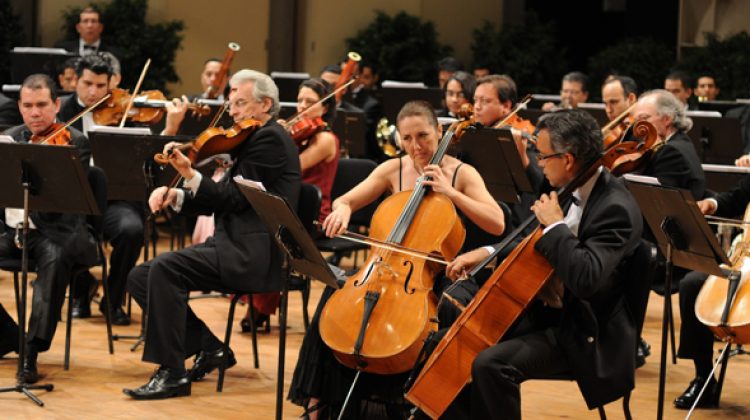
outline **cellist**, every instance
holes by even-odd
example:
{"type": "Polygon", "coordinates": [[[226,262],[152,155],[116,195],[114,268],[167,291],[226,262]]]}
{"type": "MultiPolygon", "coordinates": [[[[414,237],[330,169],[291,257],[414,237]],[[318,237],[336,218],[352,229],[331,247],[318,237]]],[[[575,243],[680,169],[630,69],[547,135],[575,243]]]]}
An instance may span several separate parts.
{"type": "MultiPolygon", "coordinates": [[[[701,389],[708,380],[708,385],[696,407],[703,408],[712,408],[718,405],[716,397],[717,383],[712,374],[714,334],[710,329],[699,321],[695,313],[695,305],[697,297],[708,275],[700,272],[689,272],[679,283],[679,298],[681,319],[680,332],[680,343],[677,356],[684,359],[692,359],[695,371],[695,376],[683,393],[674,400],[674,406],[679,409],[690,409],[696,400],[701,389]]],[[[702,214],[726,217],[735,217],[742,214],[750,201],[750,176],[745,176],[735,188],[730,191],[696,202],[702,214]]]]}
{"type": "MultiPolygon", "coordinates": [[[[531,208],[544,231],[534,248],[550,262],[562,284],[560,308],[544,307],[537,300],[499,343],[479,353],[472,366],[472,382],[466,389],[471,398],[457,398],[445,414],[447,418],[460,417],[470,413],[471,418],[521,419],[520,384],[525,380],[569,373],[577,382],[589,407],[594,407],[617,399],[633,388],[636,331],[633,319],[625,308],[623,290],[625,283],[620,263],[635,249],[642,234],[642,216],[635,201],[622,183],[600,167],[589,180],[573,193],[574,200],[565,211],[565,203],[559,203],[557,193],[542,194],[531,208]]],[[[538,123],[537,159],[551,187],[562,188],[602,153],[602,136],[596,121],[586,112],[578,110],[562,110],[544,116],[538,123]]],[[[457,258],[447,268],[448,276],[457,277],[486,258],[490,251],[478,249],[457,258]]]]}
{"type": "MultiPolygon", "coordinates": [[[[344,232],[353,212],[369,204],[385,193],[394,193],[413,189],[419,177],[426,175],[433,178],[426,183],[436,192],[444,194],[452,201],[465,220],[475,224],[481,229],[493,235],[501,235],[505,228],[502,210],[488,192],[480,175],[473,167],[449,156],[444,157],[440,166],[427,164],[437,149],[441,131],[434,112],[430,105],[422,101],[413,101],[404,105],[397,118],[397,125],[407,156],[391,159],[382,163],[361,183],[332,203],[332,211],[323,224],[326,234],[332,236],[344,232]]],[[[318,309],[304,338],[288,397],[295,403],[304,406],[311,418],[318,418],[319,412],[336,417],[353,377],[353,371],[340,365],[322,341],[318,329],[320,312],[334,290],[327,288],[322,297],[318,309]]],[[[375,393],[386,391],[386,395],[378,394],[387,401],[401,398],[401,388],[405,380],[405,375],[386,376],[366,374],[359,379],[356,398],[361,400],[375,393]]],[[[446,283],[437,281],[436,288],[442,287],[446,283]]],[[[434,290],[439,297],[443,290],[434,290]]],[[[349,402],[350,407],[358,404],[349,402]]]]}

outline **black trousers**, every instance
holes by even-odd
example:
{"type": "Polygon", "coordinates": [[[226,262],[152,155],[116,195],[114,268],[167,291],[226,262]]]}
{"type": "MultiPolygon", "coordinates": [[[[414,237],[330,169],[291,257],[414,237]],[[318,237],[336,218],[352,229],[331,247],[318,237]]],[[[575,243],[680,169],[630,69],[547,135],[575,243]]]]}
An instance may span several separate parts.
{"type": "Polygon", "coordinates": [[[128,275],[138,259],[144,242],[144,232],[143,211],[139,207],[141,203],[121,201],[110,201],[103,217],[103,237],[112,244],[112,252],[110,258],[110,266],[108,278],[111,297],[112,307],[122,304],[128,275]]]}
{"type": "Polygon", "coordinates": [[[184,368],[184,360],[202,350],[212,351],[220,348],[222,343],[195,314],[188,304],[189,291],[223,289],[218,269],[217,251],[211,240],[206,243],[176,251],[163,254],[134,268],[129,274],[127,285],[129,291],[141,307],[147,311],[146,334],[143,360],[171,368],[184,368]]]}
{"type": "Polygon", "coordinates": [[[18,335],[18,326],[11,316],[8,313],[1,303],[0,306],[0,356],[12,350],[18,351],[18,346],[19,342],[18,335]]]}
{"type": "MultiPolygon", "coordinates": [[[[73,264],[72,259],[65,251],[63,247],[54,243],[36,229],[30,230],[27,244],[29,252],[29,257],[35,261],[37,276],[33,283],[32,307],[28,325],[27,343],[34,345],[38,351],[45,351],[49,349],[59,320],[62,306],[65,300],[65,293],[71,274],[73,264]]],[[[6,227],[3,235],[0,235],[0,257],[21,258],[21,250],[15,246],[13,238],[15,230],[6,227]]]]}
{"type": "Polygon", "coordinates": [[[713,350],[714,336],[710,329],[698,320],[695,313],[695,304],[698,294],[708,276],[706,274],[697,272],[691,272],[679,282],[679,299],[681,320],[680,331],[680,341],[678,353],[678,357],[706,363],[710,366],[713,355],[713,350]]]}

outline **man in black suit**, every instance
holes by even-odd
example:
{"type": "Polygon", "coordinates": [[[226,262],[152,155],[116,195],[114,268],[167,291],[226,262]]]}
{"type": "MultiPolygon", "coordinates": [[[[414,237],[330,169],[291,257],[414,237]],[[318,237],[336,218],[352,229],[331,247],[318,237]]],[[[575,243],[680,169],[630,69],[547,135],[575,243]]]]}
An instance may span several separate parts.
{"type": "Polygon", "coordinates": [[[70,52],[83,56],[101,51],[107,51],[112,53],[119,58],[123,58],[120,50],[104,41],[101,36],[104,28],[101,18],[101,14],[95,7],[89,6],[83,9],[79,16],[79,21],[76,25],[76,29],[79,35],[79,39],[75,40],[66,40],[60,41],[55,44],[55,48],[62,48],[70,52]]]}
{"type": "MultiPolygon", "coordinates": [[[[679,283],[679,298],[681,319],[680,332],[680,344],[677,357],[693,360],[695,372],[695,376],[685,391],[674,400],[675,407],[681,409],[690,409],[697,398],[704,384],[708,381],[708,385],[697,406],[701,408],[712,408],[718,406],[717,395],[717,382],[711,374],[713,357],[714,335],[712,331],[698,319],[695,313],[695,305],[698,295],[708,275],[700,272],[690,272],[679,283]]],[[[750,201],[750,176],[745,176],[733,190],[696,202],[703,214],[725,217],[741,217],[750,201]]]]}
{"type": "MultiPolygon", "coordinates": [[[[237,176],[258,182],[264,189],[285,198],[295,209],[300,187],[300,165],[296,146],[284,129],[275,120],[279,108],[278,89],[269,76],[253,70],[240,70],[230,80],[229,111],[236,123],[253,118],[262,125],[241,145],[231,152],[236,161],[228,173],[221,181],[215,182],[191,168],[190,161],[175,148],[170,162],[186,180],[181,189],[156,188],[148,201],[153,212],[169,206],[182,213],[201,214],[215,214],[215,235],[203,244],[164,254],[133,269],[128,278],[128,288],[141,307],[148,310],[143,361],[159,364],[159,369],[146,384],[136,389],[124,389],[126,394],[136,399],[154,399],[190,395],[192,382],[200,379],[220,365],[224,354],[221,342],[194,313],[188,305],[189,291],[222,288],[263,292],[278,291],[281,287],[281,256],[269,233],[234,181],[237,176]],[[192,369],[185,371],[184,360],[193,355],[197,355],[192,369]]],[[[230,352],[227,368],[237,363],[230,352]]],[[[168,144],[164,149],[171,149],[175,144],[168,144]]]]}
{"type": "Polygon", "coordinates": [[[0,93],[0,125],[7,126],[13,126],[22,123],[22,119],[18,107],[17,102],[0,93]]]}
{"type": "MultiPolygon", "coordinates": [[[[65,296],[65,291],[70,279],[72,267],[75,263],[90,265],[96,261],[96,249],[84,225],[85,219],[80,215],[32,212],[30,216],[30,231],[27,244],[31,258],[35,261],[37,276],[33,284],[32,308],[28,328],[26,357],[20,379],[27,383],[34,383],[40,378],[36,364],[38,353],[48,350],[54,335],[65,296]]],[[[25,124],[8,129],[4,134],[11,136],[16,142],[29,143],[33,135],[46,135],[55,121],[60,105],[54,81],[46,75],[37,74],[26,77],[20,92],[19,108],[25,124]]],[[[0,237],[0,256],[15,258],[21,258],[21,250],[13,243],[19,234],[19,229],[24,210],[7,208],[2,212],[3,222],[0,237]]],[[[81,132],[70,128],[71,144],[78,147],[84,168],[88,167],[90,155],[88,140],[81,132]]]]}
{"type": "MultiPolygon", "coordinates": [[[[111,295],[112,321],[113,325],[128,325],[130,321],[122,306],[127,276],[139,257],[143,242],[143,210],[141,202],[119,201],[108,201],[102,220],[102,231],[104,238],[112,244],[112,252],[110,256],[109,291],[111,295]]],[[[81,58],[78,62],[76,70],[78,77],[75,94],[69,96],[62,104],[59,117],[63,121],[67,121],[98,101],[108,93],[112,74],[112,68],[107,60],[96,53],[81,58]]],[[[85,272],[75,280],[77,295],[74,302],[73,315],[78,318],[86,318],[91,315],[89,291],[97,285],[90,272],[85,272]]],[[[87,134],[90,127],[95,125],[90,111],[72,125],[87,134]]],[[[104,314],[106,301],[101,301],[99,310],[104,314]]]]}
{"type": "MultiPolygon", "coordinates": [[[[621,182],[599,167],[591,178],[575,190],[573,204],[564,212],[555,192],[543,195],[531,206],[544,231],[534,248],[550,262],[560,283],[559,309],[535,304],[499,343],[481,352],[473,363],[469,402],[459,397],[450,408],[447,417],[464,414],[468,404],[471,418],[517,419],[521,417],[520,385],[524,380],[569,374],[577,381],[589,408],[602,405],[621,397],[634,387],[636,329],[633,318],[625,307],[624,292],[627,282],[622,269],[623,263],[636,247],[642,234],[642,216],[633,198],[621,182]]],[[[543,116],[538,123],[538,160],[549,183],[556,188],[563,187],[600,155],[602,150],[601,132],[595,120],[583,110],[563,110],[543,116]]],[[[455,277],[486,257],[489,250],[477,249],[447,266],[448,274],[455,277]]]]}

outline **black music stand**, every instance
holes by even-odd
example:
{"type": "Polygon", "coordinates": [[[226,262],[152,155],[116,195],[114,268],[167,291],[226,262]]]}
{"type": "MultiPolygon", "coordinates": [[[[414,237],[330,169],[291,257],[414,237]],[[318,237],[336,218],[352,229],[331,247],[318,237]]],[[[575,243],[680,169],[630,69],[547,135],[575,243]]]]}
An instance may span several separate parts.
{"type": "Polygon", "coordinates": [[[78,54],[70,53],[63,49],[53,48],[17,47],[10,51],[11,73],[11,81],[14,83],[20,83],[29,75],[41,72],[50,76],[53,80],[57,80],[57,76],[60,67],[67,59],[78,56],[78,54]]]}
{"type": "Polygon", "coordinates": [[[366,154],[365,136],[366,132],[366,117],[363,111],[346,110],[338,109],[332,125],[332,131],[336,134],[340,141],[340,149],[348,151],[348,157],[360,158],[364,158],[366,154]]]}
{"type": "MultiPolygon", "coordinates": [[[[161,167],[154,162],[153,158],[154,154],[163,152],[163,146],[172,141],[183,142],[190,138],[182,136],[166,136],[135,134],[116,133],[109,130],[103,131],[93,131],[89,133],[94,162],[106,173],[108,181],[108,199],[141,202],[146,202],[153,188],[158,185],[167,185],[176,175],[176,171],[169,165],[161,167]]],[[[151,258],[156,257],[156,232],[153,220],[149,220],[144,227],[144,242],[143,257],[144,261],[149,261],[149,247],[151,244],[151,258]]],[[[112,340],[134,339],[138,341],[130,348],[134,352],[143,341],[144,335],[135,336],[114,334],[112,340]]],[[[149,210],[144,206],[144,218],[148,219],[149,210]]],[[[145,313],[142,318],[142,331],[145,324],[145,313]]]]}
{"type": "Polygon", "coordinates": [[[533,192],[533,188],[523,167],[512,133],[509,129],[497,129],[484,128],[477,130],[466,131],[461,138],[460,147],[461,160],[474,166],[481,175],[489,191],[495,200],[511,203],[520,203],[519,192],[533,192]]]}
{"type": "Polygon", "coordinates": [[[628,188],[637,201],[646,220],[652,231],[661,251],[666,258],[665,289],[662,330],[662,346],[661,351],[657,419],[662,420],[664,406],[664,389],[667,365],[666,360],[667,348],[668,321],[672,313],[670,290],[672,282],[672,271],[674,265],[688,269],[722,277],[729,277],[730,273],[720,268],[718,264],[732,265],[718,243],[713,233],[698,208],[690,191],[636,181],[638,177],[625,176],[628,188]]]}
{"type": "MultiPolygon", "coordinates": [[[[210,114],[203,116],[198,114],[194,114],[189,110],[185,115],[185,117],[180,126],[178,134],[193,137],[197,136],[207,129],[215,117],[224,107],[224,101],[203,99],[198,99],[197,103],[207,105],[210,109],[210,114]]],[[[217,127],[231,127],[234,123],[233,119],[229,114],[228,110],[224,111],[216,124],[217,127]]]]}
{"type": "Polygon", "coordinates": [[[723,164],[734,164],[735,159],[744,154],[744,150],[745,146],[742,140],[740,123],[739,119],[696,116],[692,116],[693,126],[686,134],[691,138],[700,159],[702,163],[723,164]]]}
{"type": "Polygon", "coordinates": [[[294,212],[283,198],[257,189],[251,181],[235,179],[238,186],[273,236],[283,256],[282,266],[285,280],[282,287],[279,314],[279,322],[280,326],[277,380],[276,420],[282,419],[283,405],[284,367],[285,354],[288,281],[292,270],[303,275],[316,279],[333,288],[338,289],[336,278],[305,228],[294,212]]]}
{"type": "MultiPolygon", "coordinates": [[[[22,257],[21,295],[17,310],[19,329],[19,353],[17,377],[20,378],[26,353],[26,316],[28,261],[28,249],[24,244],[28,243],[29,211],[73,213],[97,215],[100,213],[78,155],[78,151],[72,146],[49,147],[44,145],[37,145],[14,143],[0,143],[0,156],[3,156],[4,164],[0,166],[0,179],[8,180],[0,190],[0,207],[13,208],[24,208],[23,233],[21,245],[22,257]]],[[[18,379],[16,386],[0,388],[0,392],[21,392],[41,407],[45,404],[29,391],[37,389],[53,391],[53,384],[32,385],[27,384],[18,379]]]]}
{"type": "Polygon", "coordinates": [[[410,101],[417,100],[423,100],[431,104],[434,109],[439,109],[443,108],[443,104],[444,94],[442,90],[438,88],[424,88],[402,87],[381,87],[381,93],[385,119],[386,117],[390,123],[395,123],[396,116],[404,104],[410,101]]]}

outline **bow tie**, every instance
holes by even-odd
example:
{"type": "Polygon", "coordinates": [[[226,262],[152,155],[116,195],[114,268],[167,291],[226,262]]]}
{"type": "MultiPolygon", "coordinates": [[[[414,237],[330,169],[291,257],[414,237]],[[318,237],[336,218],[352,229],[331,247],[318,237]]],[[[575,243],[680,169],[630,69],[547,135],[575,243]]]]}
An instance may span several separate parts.
{"type": "Polygon", "coordinates": [[[83,46],[84,50],[96,50],[96,46],[94,45],[85,45],[83,46]]]}
{"type": "Polygon", "coordinates": [[[576,196],[577,195],[572,194],[571,197],[571,201],[573,205],[580,206],[581,202],[581,199],[576,196]]]}

